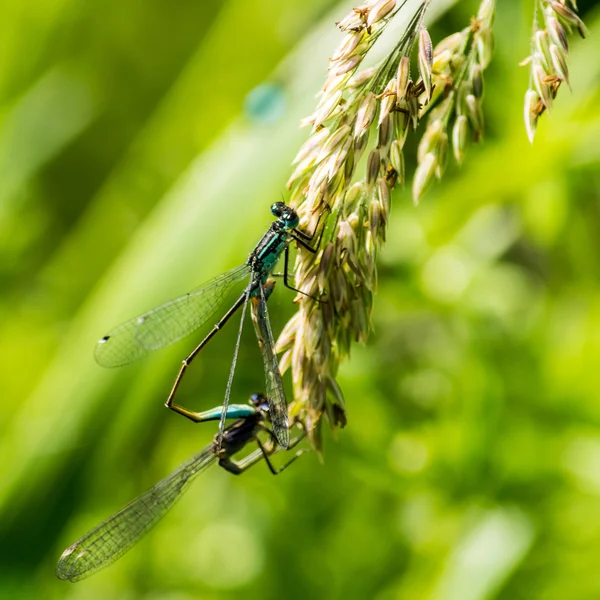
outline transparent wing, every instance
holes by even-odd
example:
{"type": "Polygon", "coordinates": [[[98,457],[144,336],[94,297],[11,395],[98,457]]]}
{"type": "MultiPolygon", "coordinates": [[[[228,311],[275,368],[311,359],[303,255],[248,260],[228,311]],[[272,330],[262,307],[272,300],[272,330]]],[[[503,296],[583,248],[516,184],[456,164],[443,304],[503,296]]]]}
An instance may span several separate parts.
{"type": "Polygon", "coordinates": [[[111,517],[90,531],[63,552],[57,567],[57,577],[64,580],[78,581],[111,564],[123,555],[141,539],[168,511],[182,494],[191,480],[213,462],[216,458],[211,444],[179,466],[178,468],[148,491],[133,501],[111,517]]]}
{"type": "Polygon", "coordinates": [[[287,407],[280,370],[274,348],[275,344],[269,321],[266,301],[272,289],[267,288],[266,292],[261,283],[259,297],[252,297],[252,315],[259,345],[261,349],[265,373],[266,394],[273,431],[279,443],[283,448],[287,448],[289,444],[289,431],[287,407]]]}
{"type": "Polygon", "coordinates": [[[207,282],[189,293],[174,299],[137,317],[131,319],[117,327],[97,343],[95,351],[96,361],[101,365],[107,367],[121,366],[137,360],[150,352],[173,343],[188,335],[206,323],[215,313],[234,285],[250,275],[250,267],[245,263],[207,282]]]}
{"type": "Polygon", "coordinates": [[[229,400],[238,357],[247,308],[251,285],[248,285],[244,294],[244,299],[241,318],[233,356],[228,378],[225,395],[223,401],[221,419],[220,417],[218,444],[220,448],[222,442],[228,410],[229,400]]]}

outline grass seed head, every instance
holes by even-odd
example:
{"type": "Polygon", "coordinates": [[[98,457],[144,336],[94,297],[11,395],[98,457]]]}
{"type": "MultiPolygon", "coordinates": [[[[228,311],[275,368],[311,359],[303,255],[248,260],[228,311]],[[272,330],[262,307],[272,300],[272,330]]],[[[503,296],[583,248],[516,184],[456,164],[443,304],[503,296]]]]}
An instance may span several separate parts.
{"type": "Polygon", "coordinates": [[[376,257],[386,237],[392,205],[391,189],[406,179],[403,147],[408,136],[417,134],[421,120],[428,120],[419,149],[419,162],[413,180],[413,196],[417,202],[436,178],[441,178],[447,161],[450,123],[454,123],[452,142],[455,157],[462,162],[469,137],[479,138],[482,130],[483,72],[492,49],[491,23],[495,5],[492,0],[482,1],[479,15],[471,25],[434,46],[423,22],[430,0],[424,0],[415,6],[393,0],[370,0],[350,12],[337,25],[345,34],[333,56],[313,114],[302,122],[313,127],[310,135],[296,156],[290,181],[290,203],[297,209],[304,231],[313,231],[320,214],[326,222],[321,248],[314,255],[299,247],[295,268],[296,287],[305,294],[297,297],[298,311],[282,332],[277,348],[282,353],[282,368],[291,369],[295,401],[289,413],[300,415],[309,430],[309,439],[316,449],[321,449],[321,416],[326,416],[332,428],[346,423],[343,397],[335,379],[341,362],[349,355],[353,342],[365,342],[371,330],[371,314],[377,283],[376,257]],[[412,10],[407,26],[387,57],[375,65],[359,69],[377,39],[397,12],[412,10]],[[411,55],[416,57],[419,79],[411,80],[411,55]]]}

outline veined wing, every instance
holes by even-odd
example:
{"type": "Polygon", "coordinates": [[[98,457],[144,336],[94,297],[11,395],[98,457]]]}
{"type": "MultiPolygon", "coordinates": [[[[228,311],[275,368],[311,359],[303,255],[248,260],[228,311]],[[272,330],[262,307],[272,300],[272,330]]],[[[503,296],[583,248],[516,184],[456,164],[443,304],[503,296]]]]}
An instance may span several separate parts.
{"type": "Polygon", "coordinates": [[[274,350],[275,346],[267,309],[267,300],[272,290],[274,281],[269,288],[269,280],[266,287],[261,284],[258,297],[252,297],[252,316],[259,345],[261,349],[265,373],[266,394],[273,431],[279,443],[283,448],[287,448],[290,440],[289,431],[287,405],[277,358],[274,350]]]}
{"type": "Polygon", "coordinates": [[[133,501],[111,517],[90,531],[63,552],[56,570],[58,578],[65,580],[78,581],[111,564],[123,555],[141,539],[168,511],[187,488],[187,484],[197,475],[216,460],[212,443],[187,461],[145,493],[133,501]]]}
{"type": "Polygon", "coordinates": [[[250,275],[250,268],[246,263],[208,281],[188,293],[127,321],[116,328],[98,342],[95,351],[96,361],[101,365],[107,367],[121,366],[137,360],[150,352],[171,344],[188,335],[206,323],[214,314],[234,285],[250,275]]]}

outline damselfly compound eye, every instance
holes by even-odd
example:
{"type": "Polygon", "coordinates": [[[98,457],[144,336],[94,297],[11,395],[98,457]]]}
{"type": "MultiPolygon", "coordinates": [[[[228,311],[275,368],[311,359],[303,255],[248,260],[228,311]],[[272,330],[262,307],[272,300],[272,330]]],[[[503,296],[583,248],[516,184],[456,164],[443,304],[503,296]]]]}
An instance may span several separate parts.
{"type": "Polygon", "coordinates": [[[272,215],[279,218],[283,215],[287,207],[286,206],[283,202],[276,202],[271,205],[271,211],[272,215]]]}

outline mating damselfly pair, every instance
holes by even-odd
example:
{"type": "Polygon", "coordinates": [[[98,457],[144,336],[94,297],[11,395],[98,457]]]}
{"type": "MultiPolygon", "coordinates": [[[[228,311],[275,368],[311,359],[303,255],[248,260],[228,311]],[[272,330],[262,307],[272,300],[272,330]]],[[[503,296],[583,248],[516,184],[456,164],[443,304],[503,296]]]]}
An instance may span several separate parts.
{"type": "Polygon", "coordinates": [[[63,553],[57,568],[58,578],[77,581],[112,563],[130,549],[169,509],[181,495],[193,478],[216,460],[228,471],[238,475],[263,458],[273,474],[278,474],[299,456],[301,450],[277,470],[269,458],[281,449],[291,449],[301,441],[306,432],[291,439],[286,402],[267,310],[267,301],[274,288],[273,271],[283,253],[285,257],[283,278],[287,288],[303,293],[289,284],[289,244],[293,240],[312,253],[316,253],[323,233],[323,227],[315,244],[322,212],[311,235],[298,229],[299,218],[296,212],[281,201],[271,205],[271,213],[276,219],[259,241],[245,263],[211,280],[185,295],[174,299],[120,325],[99,341],[94,355],[101,366],[114,367],[130,363],[153,351],[173,343],[197,330],[208,322],[238,283],[247,282],[239,297],[183,362],[166,402],[168,407],[195,422],[202,422],[219,419],[219,432],[212,442],[148,491],[107,520],[91,530],[63,553]],[[174,397],[187,368],[202,349],[241,307],[242,315],[222,406],[204,412],[194,412],[174,403],[174,397]],[[247,307],[249,302],[265,369],[266,396],[255,394],[247,405],[228,405],[247,307]],[[231,459],[252,440],[259,448],[238,462],[231,459]],[[225,429],[225,419],[239,419],[225,429]],[[269,435],[264,443],[259,438],[261,431],[269,435]]]}
{"type": "Polygon", "coordinates": [[[101,366],[114,367],[130,363],[153,351],[173,343],[192,333],[207,323],[236,285],[245,280],[247,284],[239,297],[183,362],[166,402],[166,406],[194,421],[198,421],[198,414],[174,403],[175,395],[187,368],[198,354],[237,311],[242,307],[242,315],[225,393],[219,431],[223,430],[248,302],[252,301],[254,322],[264,361],[266,392],[273,431],[282,448],[287,448],[289,441],[287,406],[273,341],[266,303],[275,283],[269,278],[282,254],[285,256],[283,277],[285,286],[298,292],[289,282],[289,244],[293,240],[312,253],[316,253],[323,231],[323,227],[315,244],[321,218],[328,207],[321,214],[312,233],[308,234],[298,229],[299,217],[295,210],[281,201],[271,205],[271,213],[276,219],[262,237],[244,264],[216,277],[190,292],[123,323],[98,341],[95,353],[96,360],[101,366]]]}

